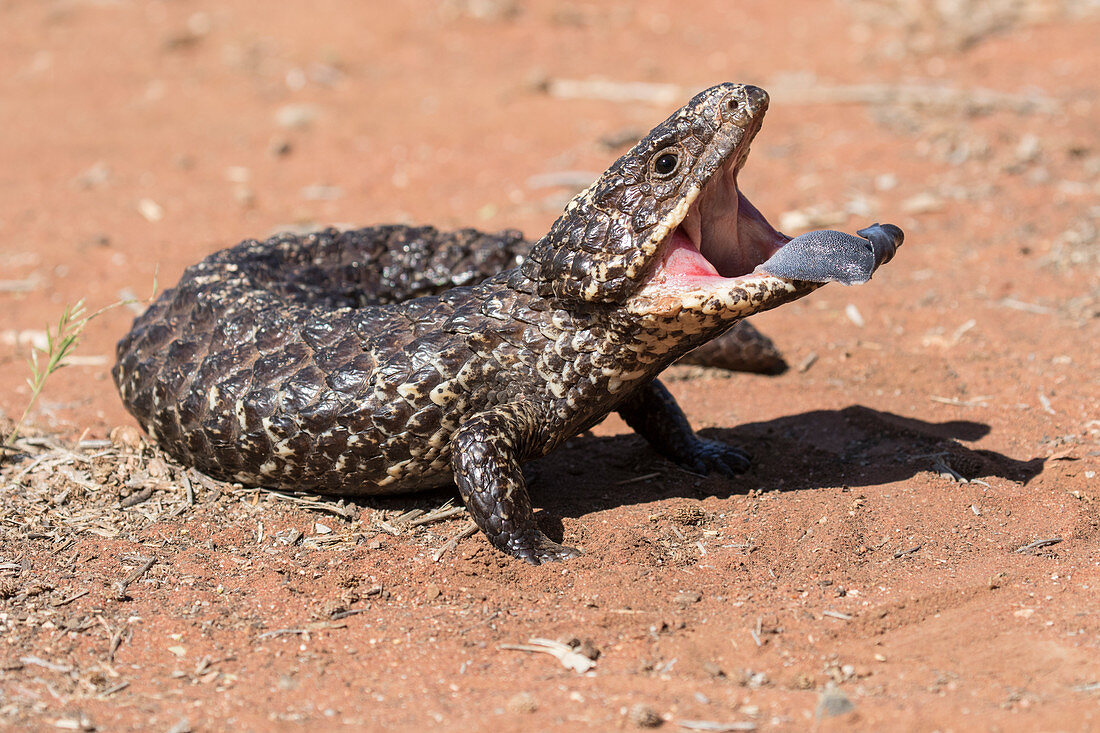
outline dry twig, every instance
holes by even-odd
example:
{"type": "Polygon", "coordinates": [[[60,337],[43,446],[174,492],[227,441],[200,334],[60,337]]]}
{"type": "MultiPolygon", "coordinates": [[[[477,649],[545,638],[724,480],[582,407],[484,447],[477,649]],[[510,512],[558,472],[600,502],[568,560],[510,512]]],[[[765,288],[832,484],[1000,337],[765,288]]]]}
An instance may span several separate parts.
{"type": "Polygon", "coordinates": [[[113,587],[117,600],[126,600],[128,597],[126,592],[129,586],[140,578],[157,562],[157,558],[154,556],[149,558],[139,567],[124,579],[115,583],[113,587]]]}

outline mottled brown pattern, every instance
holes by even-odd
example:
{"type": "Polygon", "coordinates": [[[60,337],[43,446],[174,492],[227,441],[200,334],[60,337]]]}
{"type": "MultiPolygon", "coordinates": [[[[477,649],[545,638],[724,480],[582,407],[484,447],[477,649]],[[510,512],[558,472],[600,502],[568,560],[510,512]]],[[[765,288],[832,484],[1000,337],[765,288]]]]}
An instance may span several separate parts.
{"type": "Polygon", "coordinates": [[[381,227],[243,242],[188,269],[178,285],[161,296],[120,343],[114,375],[126,406],[169,454],[215,477],[251,484],[351,495],[403,492],[456,482],[472,517],[498,548],[534,563],[575,554],[542,535],[533,519],[520,467],[617,410],[662,453],[697,470],[743,471],[747,457],[729,446],[697,437],[656,376],[677,358],[729,329],[737,320],[809,293],[816,285],[759,274],[709,285],[668,285],[652,277],[664,243],[712,173],[743,158],[767,107],[767,95],[755,87],[725,83],[701,93],[646,136],[573,201],[520,265],[512,253],[522,239],[517,233],[439,232],[430,228],[381,227]],[[465,284],[455,262],[474,251],[500,273],[478,284],[465,284]],[[679,165],[670,176],[654,171],[653,160],[675,149],[679,165]]]}

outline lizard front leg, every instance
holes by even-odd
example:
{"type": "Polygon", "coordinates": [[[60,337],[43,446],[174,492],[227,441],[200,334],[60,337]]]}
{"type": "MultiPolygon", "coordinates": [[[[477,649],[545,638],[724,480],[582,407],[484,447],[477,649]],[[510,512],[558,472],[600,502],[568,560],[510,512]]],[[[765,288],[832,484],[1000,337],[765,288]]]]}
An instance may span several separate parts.
{"type": "Polygon", "coordinates": [[[536,565],[544,562],[561,560],[579,555],[579,550],[553,542],[537,527],[520,465],[540,427],[538,416],[530,406],[522,403],[509,403],[476,413],[466,420],[451,438],[452,466],[455,482],[472,519],[496,547],[509,554],[536,565]]]}
{"type": "Polygon", "coordinates": [[[734,475],[744,472],[750,466],[750,457],[742,451],[724,443],[699,437],[692,429],[686,417],[674,398],[659,380],[655,379],[636,390],[617,407],[618,413],[628,425],[648,441],[652,447],[664,456],[689,469],[702,473],[716,471],[725,475],[734,475]]]}

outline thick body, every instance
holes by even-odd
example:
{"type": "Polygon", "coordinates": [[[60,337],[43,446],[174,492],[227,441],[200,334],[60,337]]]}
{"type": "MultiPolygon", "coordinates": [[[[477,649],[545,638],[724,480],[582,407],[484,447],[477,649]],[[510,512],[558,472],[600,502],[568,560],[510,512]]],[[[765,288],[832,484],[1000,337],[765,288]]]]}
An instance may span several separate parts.
{"type": "Polygon", "coordinates": [[[547,539],[535,522],[520,466],[603,419],[612,409],[668,458],[696,470],[735,473],[748,467],[748,457],[731,446],[698,437],[656,376],[675,360],[727,331],[742,318],[805,295],[820,284],[752,271],[791,240],[773,229],[739,191],[735,179],[767,107],[767,93],[750,85],[722,84],[702,92],[653,130],[572,200],[545,236],[528,246],[515,231],[497,235],[394,226],[242,242],[187,269],[178,285],[162,294],[120,343],[114,375],[124,403],[164,450],[214,477],[256,485],[348,495],[405,492],[455,482],[474,521],[498,548],[534,563],[571,557],[578,552],[547,539]]]}
{"type": "Polygon", "coordinates": [[[654,345],[663,339],[641,320],[604,303],[568,312],[541,296],[516,266],[472,286],[452,286],[455,280],[476,279],[495,263],[470,260],[481,252],[507,263],[524,248],[515,233],[439,232],[430,228],[379,227],[345,232],[331,230],[305,236],[283,235],[264,242],[247,241],[189,268],[177,286],[161,295],[119,345],[115,377],[127,406],[167,452],[212,476],[247,484],[352,495],[395,493],[441,486],[453,480],[450,439],[468,415],[521,399],[540,415],[540,430],[531,437],[527,458],[543,456],[566,439],[599,422],[637,387],[649,381],[700,338],[664,350],[654,345]],[[431,257],[449,257],[456,262],[431,264],[431,257]]]}

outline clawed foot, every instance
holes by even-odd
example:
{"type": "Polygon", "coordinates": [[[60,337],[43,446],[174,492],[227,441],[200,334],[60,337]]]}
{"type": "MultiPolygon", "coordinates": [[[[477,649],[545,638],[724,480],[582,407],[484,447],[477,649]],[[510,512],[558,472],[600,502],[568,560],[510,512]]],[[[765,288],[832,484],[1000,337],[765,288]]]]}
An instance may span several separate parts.
{"type": "Polygon", "coordinates": [[[713,472],[728,476],[733,476],[744,472],[751,466],[751,459],[749,455],[741,450],[725,443],[696,436],[689,446],[685,455],[677,457],[679,462],[687,468],[699,473],[706,474],[713,472]]]}
{"type": "Polygon", "coordinates": [[[520,558],[533,565],[538,565],[548,562],[556,562],[580,556],[582,554],[579,549],[559,544],[550,540],[547,536],[536,530],[532,530],[512,538],[508,538],[500,549],[515,557],[520,558]]]}

